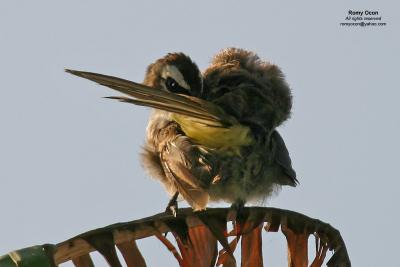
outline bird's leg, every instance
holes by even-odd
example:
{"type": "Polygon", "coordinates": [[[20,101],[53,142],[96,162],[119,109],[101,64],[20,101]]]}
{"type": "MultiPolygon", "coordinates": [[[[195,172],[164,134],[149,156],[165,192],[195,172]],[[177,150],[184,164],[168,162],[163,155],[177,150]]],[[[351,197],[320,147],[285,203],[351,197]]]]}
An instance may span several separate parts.
{"type": "Polygon", "coordinates": [[[231,208],[235,210],[236,211],[238,215],[242,213],[243,213],[244,205],[245,205],[245,201],[240,199],[237,199],[233,204],[232,202],[231,208]]]}
{"type": "Polygon", "coordinates": [[[166,208],[166,212],[171,212],[174,217],[176,217],[177,213],[178,206],[177,199],[179,195],[179,193],[177,190],[170,200],[166,208]]]}
{"type": "Polygon", "coordinates": [[[241,199],[237,199],[233,204],[232,202],[231,209],[232,209],[236,211],[236,217],[234,221],[233,220],[234,228],[236,230],[237,236],[242,230],[241,231],[242,225],[242,220],[244,216],[244,209],[245,201],[241,199]]]}

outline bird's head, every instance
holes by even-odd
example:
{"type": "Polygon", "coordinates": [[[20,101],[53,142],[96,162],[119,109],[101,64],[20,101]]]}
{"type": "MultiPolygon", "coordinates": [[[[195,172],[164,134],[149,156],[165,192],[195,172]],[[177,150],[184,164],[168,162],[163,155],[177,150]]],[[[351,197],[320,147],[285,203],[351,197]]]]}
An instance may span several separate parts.
{"type": "Polygon", "coordinates": [[[202,75],[197,66],[189,57],[182,53],[169,53],[164,57],[159,59],[150,65],[147,69],[146,75],[144,80],[144,84],[151,87],[158,88],[174,93],[189,95],[190,96],[201,97],[203,92],[203,80],[202,75]]]}

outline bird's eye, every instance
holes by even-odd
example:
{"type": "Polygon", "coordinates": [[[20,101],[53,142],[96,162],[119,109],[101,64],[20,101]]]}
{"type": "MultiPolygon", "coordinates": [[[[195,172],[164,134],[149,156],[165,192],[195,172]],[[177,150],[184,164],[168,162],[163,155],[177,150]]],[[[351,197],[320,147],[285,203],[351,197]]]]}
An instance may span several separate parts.
{"type": "Polygon", "coordinates": [[[190,93],[188,90],[180,86],[178,82],[176,82],[173,78],[169,77],[165,79],[165,85],[167,90],[173,93],[184,94],[189,95],[190,93]]]}
{"type": "Polygon", "coordinates": [[[173,91],[179,86],[177,82],[172,78],[168,77],[165,82],[165,84],[167,88],[169,91],[173,91]]]}

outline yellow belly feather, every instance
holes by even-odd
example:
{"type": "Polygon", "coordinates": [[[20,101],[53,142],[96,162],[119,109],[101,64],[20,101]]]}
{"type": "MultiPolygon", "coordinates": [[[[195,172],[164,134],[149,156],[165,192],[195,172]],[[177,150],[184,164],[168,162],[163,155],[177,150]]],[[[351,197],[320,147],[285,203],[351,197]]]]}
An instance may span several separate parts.
{"type": "Polygon", "coordinates": [[[227,153],[231,153],[240,155],[240,147],[251,144],[253,140],[251,136],[251,132],[249,127],[240,124],[236,124],[225,128],[222,124],[215,123],[214,125],[208,121],[177,114],[173,114],[171,118],[178,123],[185,134],[187,136],[194,140],[201,145],[227,153]]]}

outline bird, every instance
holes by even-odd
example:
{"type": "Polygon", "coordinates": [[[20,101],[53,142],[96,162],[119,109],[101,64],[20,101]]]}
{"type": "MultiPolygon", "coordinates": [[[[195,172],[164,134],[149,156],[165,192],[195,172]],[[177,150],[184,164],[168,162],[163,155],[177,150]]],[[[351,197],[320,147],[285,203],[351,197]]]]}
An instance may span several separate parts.
{"type": "Polygon", "coordinates": [[[210,202],[226,202],[238,209],[242,209],[247,202],[265,200],[285,186],[295,187],[299,183],[286,145],[277,128],[291,116],[292,94],[283,74],[278,66],[262,59],[254,52],[240,48],[231,47],[222,50],[213,57],[209,66],[202,73],[192,58],[181,52],[169,53],[148,66],[143,83],[138,83],[116,77],[90,72],[65,69],[70,73],[118,91],[125,95],[108,97],[123,102],[153,108],[146,130],[146,138],[141,154],[142,164],[150,176],[160,181],[171,197],[166,209],[176,215],[180,195],[196,211],[205,209],[210,202]]]}

